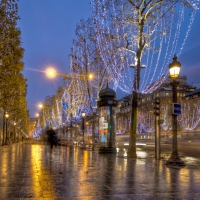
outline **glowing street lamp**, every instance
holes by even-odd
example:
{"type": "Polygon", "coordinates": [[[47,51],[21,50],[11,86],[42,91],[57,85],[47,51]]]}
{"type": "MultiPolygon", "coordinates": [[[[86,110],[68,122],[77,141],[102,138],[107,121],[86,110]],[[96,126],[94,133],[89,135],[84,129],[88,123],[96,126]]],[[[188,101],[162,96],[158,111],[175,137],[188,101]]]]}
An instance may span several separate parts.
{"type": "Polygon", "coordinates": [[[57,76],[57,72],[56,71],[53,67],[50,67],[46,69],[45,72],[47,77],[51,79],[55,78],[57,76]]]}
{"type": "Polygon", "coordinates": [[[83,78],[85,77],[89,79],[93,79],[94,77],[95,76],[91,73],[87,74],[89,75],[79,74],[76,75],[76,74],[71,75],[67,73],[63,74],[61,73],[57,73],[56,69],[52,67],[48,67],[45,71],[46,76],[51,79],[56,78],[54,77],[59,76],[69,80],[76,78],[83,78]]]}
{"type": "Polygon", "coordinates": [[[9,114],[6,112],[5,116],[7,120],[9,118],[9,114]]]}
{"type": "Polygon", "coordinates": [[[42,109],[43,108],[43,104],[39,104],[39,108],[42,109]]]}
{"type": "Polygon", "coordinates": [[[178,77],[179,77],[180,73],[181,64],[182,63],[178,62],[177,57],[178,56],[174,55],[173,60],[173,62],[169,64],[169,70],[170,76],[175,82],[178,77]]]}
{"type": "MultiPolygon", "coordinates": [[[[172,123],[173,127],[172,129],[173,133],[172,144],[172,152],[169,159],[166,161],[166,165],[176,165],[183,166],[185,165],[184,161],[182,161],[180,157],[179,157],[177,145],[177,128],[178,130],[177,116],[178,115],[174,114],[172,116],[172,123]]],[[[178,56],[174,55],[173,60],[173,62],[169,64],[169,70],[170,76],[173,80],[170,85],[172,86],[172,101],[173,103],[177,103],[177,85],[180,83],[176,81],[179,76],[180,72],[181,64],[182,63],[178,62],[177,57],[178,56]]]]}
{"type": "Polygon", "coordinates": [[[86,114],[85,112],[82,112],[82,117],[84,118],[86,114]]]}
{"type": "Polygon", "coordinates": [[[88,78],[89,76],[89,79],[93,79],[94,78],[93,74],[89,74],[88,78]]]}

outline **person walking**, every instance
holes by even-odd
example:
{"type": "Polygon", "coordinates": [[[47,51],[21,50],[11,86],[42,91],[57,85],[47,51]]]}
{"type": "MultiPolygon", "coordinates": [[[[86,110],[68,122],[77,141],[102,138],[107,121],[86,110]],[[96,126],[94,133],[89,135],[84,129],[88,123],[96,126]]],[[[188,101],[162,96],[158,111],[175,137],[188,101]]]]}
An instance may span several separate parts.
{"type": "Polygon", "coordinates": [[[54,129],[53,131],[53,128],[52,128],[48,130],[47,133],[48,137],[48,141],[50,145],[50,148],[52,151],[53,147],[53,146],[57,146],[58,138],[56,133],[54,129]]]}

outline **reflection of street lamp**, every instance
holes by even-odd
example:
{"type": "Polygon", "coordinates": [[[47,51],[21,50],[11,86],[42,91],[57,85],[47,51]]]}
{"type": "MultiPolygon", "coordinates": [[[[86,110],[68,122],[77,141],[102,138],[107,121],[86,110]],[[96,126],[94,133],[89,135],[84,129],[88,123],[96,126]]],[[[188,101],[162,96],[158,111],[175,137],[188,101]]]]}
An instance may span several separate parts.
{"type": "Polygon", "coordinates": [[[9,114],[6,112],[5,116],[6,120],[6,142],[5,142],[7,145],[8,141],[8,122],[9,114]]]}
{"type": "Polygon", "coordinates": [[[83,131],[83,147],[85,143],[84,142],[84,133],[85,129],[84,131],[85,127],[85,123],[84,125],[85,122],[84,121],[86,113],[84,112],[81,113],[82,115],[83,122],[82,120],[83,126],[82,125],[83,131]]]}
{"type": "MultiPolygon", "coordinates": [[[[178,126],[177,121],[177,115],[173,114],[172,117],[172,122],[173,130],[172,128],[173,133],[172,144],[172,152],[169,159],[166,161],[166,165],[185,165],[183,161],[180,158],[178,154],[177,141],[177,130],[178,126]]],[[[172,87],[172,101],[173,103],[177,103],[177,85],[179,84],[176,80],[179,76],[180,72],[181,64],[182,63],[178,62],[176,54],[175,56],[174,54],[173,61],[170,65],[169,63],[169,70],[170,76],[173,80],[174,81],[170,84],[172,87]]]]}

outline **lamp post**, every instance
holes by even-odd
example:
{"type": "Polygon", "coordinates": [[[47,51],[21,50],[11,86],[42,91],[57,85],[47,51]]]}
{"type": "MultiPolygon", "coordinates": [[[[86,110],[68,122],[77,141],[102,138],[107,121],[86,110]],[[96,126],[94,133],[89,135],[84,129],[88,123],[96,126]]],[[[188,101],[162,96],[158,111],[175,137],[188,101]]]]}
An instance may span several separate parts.
{"type": "Polygon", "coordinates": [[[85,123],[84,125],[85,121],[84,121],[86,113],[84,112],[81,113],[82,115],[83,122],[82,120],[83,126],[82,125],[83,131],[83,148],[85,145],[84,139],[84,135],[85,129],[84,131],[85,127],[85,123]]]}
{"type": "Polygon", "coordinates": [[[64,138],[66,130],[65,123],[63,121],[63,131],[62,138],[64,138]]]}
{"type": "MultiPolygon", "coordinates": [[[[46,124],[45,122],[44,109],[44,105],[43,104],[39,104],[38,107],[40,108],[41,112],[40,111],[41,115],[41,118],[40,116],[41,121],[40,121],[42,133],[42,135],[46,124]]],[[[40,114],[36,114],[38,118],[40,115],[40,114]]]]}
{"type": "Polygon", "coordinates": [[[8,122],[9,114],[6,112],[5,116],[6,120],[6,139],[5,144],[8,144],[8,122]]]}
{"type": "MultiPolygon", "coordinates": [[[[177,132],[178,125],[177,120],[177,116],[176,114],[172,114],[172,123],[173,127],[172,132],[173,130],[172,147],[172,152],[169,159],[167,160],[165,164],[168,165],[176,165],[183,166],[185,165],[184,161],[182,161],[180,157],[179,157],[177,145],[177,132]]],[[[173,62],[169,64],[169,70],[170,76],[173,80],[170,85],[172,86],[172,101],[173,103],[177,103],[177,85],[180,83],[175,80],[179,77],[180,72],[181,64],[182,63],[178,62],[177,57],[178,56],[174,55],[173,60],[173,62]]]]}
{"type": "Polygon", "coordinates": [[[14,126],[14,144],[16,141],[16,133],[15,126],[16,128],[16,123],[15,120],[13,124],[14,126]]]}

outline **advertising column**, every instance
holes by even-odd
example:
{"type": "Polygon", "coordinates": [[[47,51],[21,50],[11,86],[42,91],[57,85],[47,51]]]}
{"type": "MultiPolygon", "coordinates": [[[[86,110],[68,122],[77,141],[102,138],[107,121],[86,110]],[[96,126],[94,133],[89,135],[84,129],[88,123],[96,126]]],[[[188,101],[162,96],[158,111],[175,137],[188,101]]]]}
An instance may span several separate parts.
{"type": "Polygon", "coordinates": [[[105,152],[103,153],[110,152],[116,152],[115,141],[115,122],[114,124],[115,118],[115,107],[117,106],[117,102],[115,99],[115,91],[107,87],[107,88],[104,89],[100,91],[99,95],[100,99],[100,101],[98,101],[99,115],[99,152],[105,152]]]}

